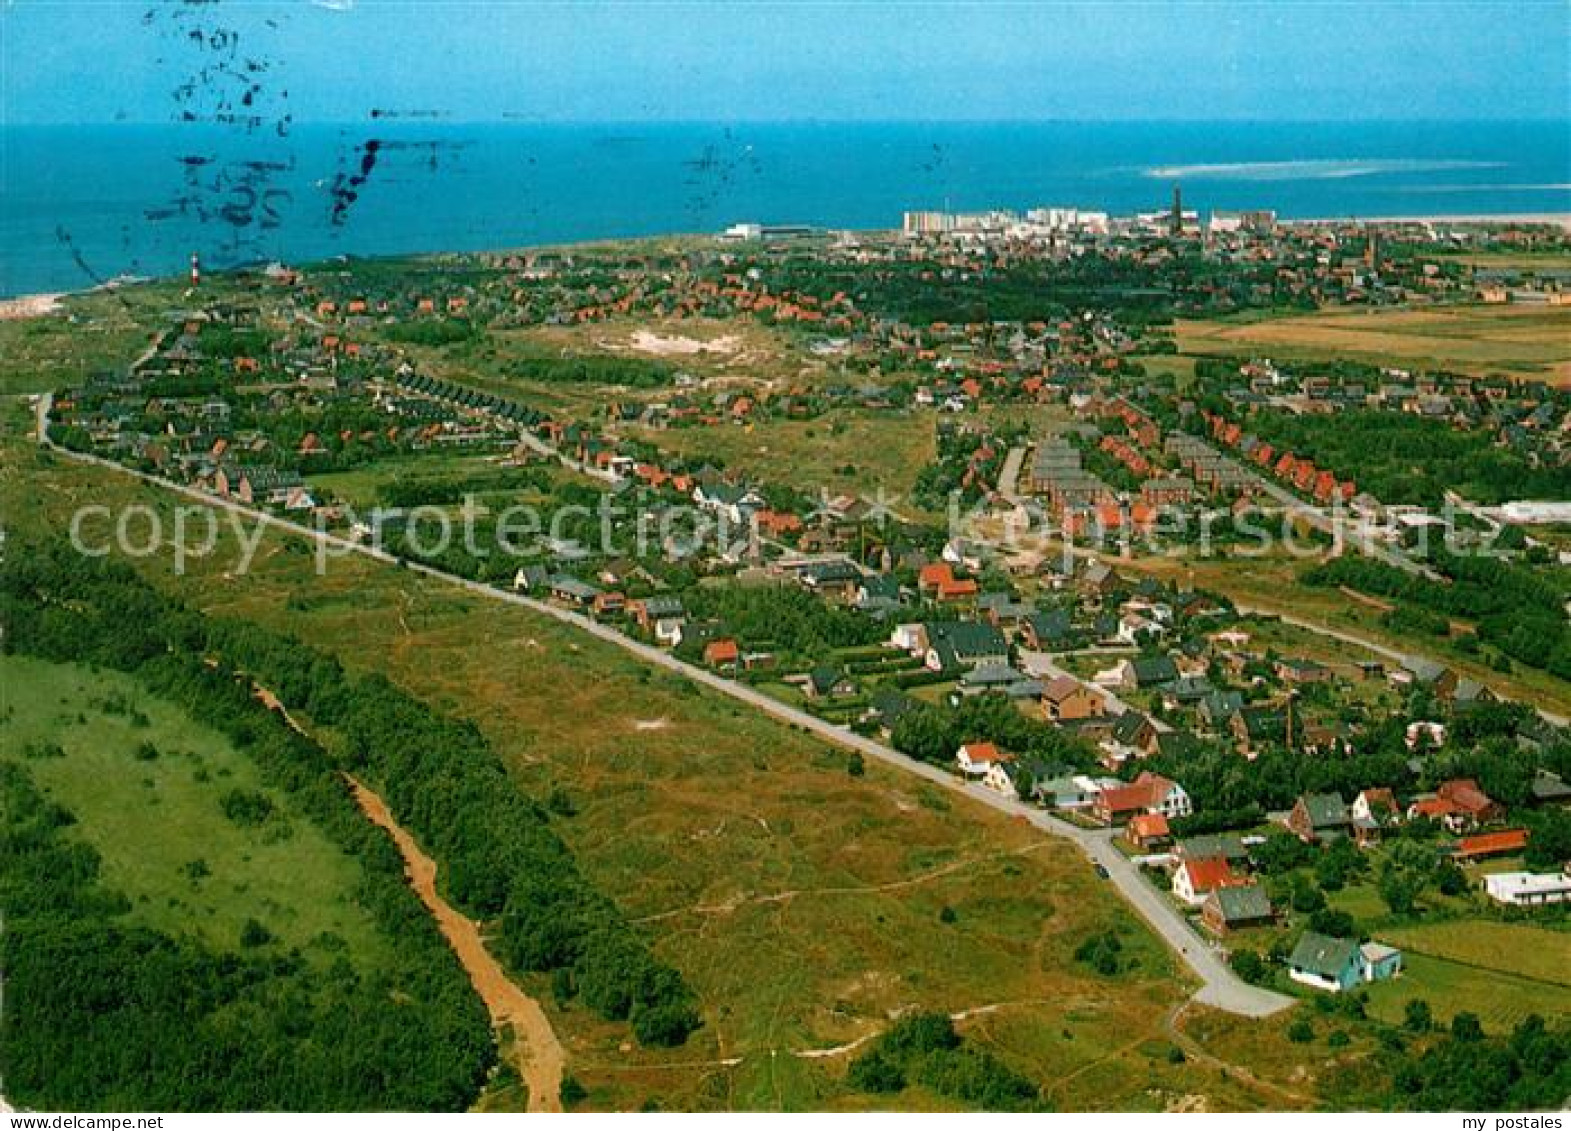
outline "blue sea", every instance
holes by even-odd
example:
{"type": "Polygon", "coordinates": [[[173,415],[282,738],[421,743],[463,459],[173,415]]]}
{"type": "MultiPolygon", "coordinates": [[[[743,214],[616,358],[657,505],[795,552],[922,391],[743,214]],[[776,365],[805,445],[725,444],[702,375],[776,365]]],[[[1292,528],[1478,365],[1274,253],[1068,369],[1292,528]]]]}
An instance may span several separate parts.
{"type": "Polygon", "coordinates": [[[157,275],[183,271],[193,252],[210,268],[275,259],[292,262],[331,256],[497,248],[676,232],[712,232],[740,220],[860,228],[898,227],[902,210],[1075,206],[1121,213],[1166,207],[1177,182],[1189,209],[1268,207],[1290,218],[1571,212],[1571,122],[1325,123],[624,124],[572,125],[376,121],[246,131],[203,124],[0,127],[0,295],[83,288],[122,274],[157,275]]]}

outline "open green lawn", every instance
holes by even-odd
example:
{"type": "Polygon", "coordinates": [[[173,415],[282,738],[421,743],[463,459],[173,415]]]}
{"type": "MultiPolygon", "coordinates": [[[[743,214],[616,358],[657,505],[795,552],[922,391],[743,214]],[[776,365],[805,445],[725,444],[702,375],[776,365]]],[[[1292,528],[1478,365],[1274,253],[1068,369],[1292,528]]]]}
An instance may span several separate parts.
{"type": "Polygon", "coordinates": [[[1571,934],[1530,924],[1477,919],[1447,919],[1425,924],[1374,929],[1375,938],[1403,949],[1405,970],[1401,978],[1369,987],[1369,1012],[1378,1019],[1399,1024],[1407,1001],[1417,998],[1426,1000],[1438,1020],[1445,1022],[1460,1011],[1477,1013],[1487,1030],[1505,1033],[1533,1012],[1547,1018],[1571,1012],[1571,934]]]}
{"type": "Polygon", "coordinates": [[[284,943],[305,948],[325,934],[337,935],[358,957],[375,957],[386,943],[357,902],[358,866],[311,823],[290,811],[288,796],[261,785],[254,765],[221,734],[195,722],[174,706],[150,695],[130,676],[16,656],[0,656],[0,747],[5,757],[21,759],[38,787],[77,817],[77,831],[102,855],[105,885],[131,899],[134,914],[153,928],[173,934],[195,934],[219,949],[235,947],[246,920],[255,918],[284,943]],[[234,792],[263,794],[275,809],[260,825],[243,825],[225,816],[223,799],[234,792]],[[29,757],[25,751],[58,742],[64,757],[29,757]]]}
{"type": "Polygon", "coordinates": [[[345,502],[362,514],[374,507],[388,505],[381,492],[386,485],[430,480],[457,481],[466,477],[493,474],[498,470],[499,453],[456,452],[451,450],[434,449],[385,458],[350,470],[310,474],[308,480],[314,491],[323,498],[345,502]]]}

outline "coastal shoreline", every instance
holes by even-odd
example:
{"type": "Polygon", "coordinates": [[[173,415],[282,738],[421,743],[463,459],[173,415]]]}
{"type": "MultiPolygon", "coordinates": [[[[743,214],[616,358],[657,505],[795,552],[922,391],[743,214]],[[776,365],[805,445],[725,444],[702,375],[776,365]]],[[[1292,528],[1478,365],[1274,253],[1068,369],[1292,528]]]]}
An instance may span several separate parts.
{"type": "Polygon", "coordinates": [[[1420,214],[1395,216],[1366,216],[1354,215],[1283,220],[1278,222],[1288,225],[1383,224],[1455,224],[1499,226],[1516,225],[1546,225],[1571,230],[1571,212],[1539,212],[1533,213],[1420,214]]]}
{"type": "MultiPolygon", "coordinates": [[[[1277,219],[1280,226],[1392,225],[1411,224],[1489,226],[1533,225],[1554,226],[1571,233],[1571,212],[1550,212],[1524,213],[1478,213],[1390,215],[1349,215],[1277,219]]],[[[678,238],[718,238],[715,232],[666,232],[609,239],[592,239],[568,242],[553,241],[524,245],[509,245],[460,251],[448,249],[377,253],[355,253],[354,258],[375,259],[414,259],[453,254],[470,255],[509,255],[615,243],[678,238]]],[[[132,284],[155,281],[162,276],[125,276],[86,288],[0,295],[0,321],[16,321],[62,313],[64,300],[132,284]]],[[[899,235],[899,228],[840,228],[829,226],[824,231],[845,231],[865,235],[899,235]]]]}

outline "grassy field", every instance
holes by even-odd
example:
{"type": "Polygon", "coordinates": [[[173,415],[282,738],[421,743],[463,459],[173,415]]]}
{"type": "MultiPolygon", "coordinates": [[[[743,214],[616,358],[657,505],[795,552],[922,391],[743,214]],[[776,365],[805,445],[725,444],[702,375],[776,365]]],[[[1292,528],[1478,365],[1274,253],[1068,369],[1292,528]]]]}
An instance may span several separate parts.
{"type": "Polygon", "coordinates": [[[697,381],[687,392],[701,397],[725,390],[754,393],[811,384],[829,372],[827,364],[799,350],[788,337],[749,318],[657,320],[628,318],[578,325],[488,331],[480,340],[439,347],[401,344],[424,372],[523,401],[537,408],[572,419],[592,419],[611,399],[640,402],[669,400],[675,386],[620,388],[591,383],[552,382],[514,377],[507,372],[509,363],[524,358],[606,356],[667,363],[673,373],[684,372],[697,381]]]}
{"type": "Polygon", "coordinates": [[[1571,989],[1414,952],[1404,954],[1404,973],[1397,979],[1372,985],[1369,990],[1368,1011],[1372,1017],[1391,1023],[1401,1023],[1407,1001],[1420,998],[1428,1002],[1437,1021],[1447,1023],[1459,1011],[1476,1013],[1487,1032],[1505,1033],[1533,1013],[1544,1017],[1563,1016],[1571,1009],[1571,989]]]}
{"type": "Polygon", "coordinates": [[[1564,987],[1571,988],[1571,934],[1527,924],[1485,921],[1450,921],[1380,932],[1380,938],[1408,950],[1476,967],[1500,971],[1564,987]]]}
{"type": "Polygon", "coordinates": [[[132,289],[123,305],[119,295],[98,294],[63,298],[59,311],[39,317],[0,321],[0,395],[39,392],[81,382],[96,371],[122,368],[150,343],[155,296],[167,288],[132,289]]]}
{"type": "Polygon", "coordinates": [[[663,430],[629,429],[630,433],[667,451],[695,459],[713,457],[764,482],[787,482],[801,490],[823,489],[831,494],[852,493],[875,497],[880,490],[898,497],[891,502],[897,512],[912,509],[908,496],[921,469],[936,458],[936,435],[932,413],[918,412],[899,414],[856,409],[834,409],[811,421],[765,420],[750,428],[731,424],[663,430]]]}
{"type": "MultiPolygon", "coordinates": [[[[521,788],[537,796],[562,788],[576,810],[558,825],[586,875],[644,926],[660,956],[678,966],[699,994],[705,1025],[687,1047],[669,1052],[627,1049],[625,1028],[600,1022],[578,1006],[548,1007],[592,1107],[636,1108],[651,1100],[672,1106],[770,1108],[868,1105],[843,1085],[846,1055],[800,1056],[878,1033],[893,1014],[913,1007],[971,1013],[960,1023],[1067,1106],[1255,1108],[1274,1102],[1219,1068],[1167,1061],[1161,1020],[1187,991],[1169,956],[1069,847],[1016,822],[875,764],[853,778],[841,753],[544,618],[361,559],[337,562],[319,579],[300,544],[268,536],[250,575],[235,576],[228,542],[183,578],[172,577],[167,558],[143,558],[140,568],[209,611],[253,618],[338,653],[353,669],[382,671],[428,701],[474,720],[494,743],[521,788]],[[1119,929],[1137,966],[1110,980],[1074,961],[1073,950],[1091,931],[1119,929]]],[[[40,455],[10,434],[0,476],[21,529],[58,521],[74,501],[169,503],[162,493],[40,455]]]]}
{"type": "Polygon", "coordinates": [[[1331,310],[1285,317],[1234,321],[1177,321],[1177,342],[1183,354],[1267,355],[1278,358],[1313,359],[1348,359],[1409,368],[1443,368],[1474,374],[1498,373],[1547,379],[1562,386],[1571,382],[1571,307],[1527,307],[1507,305],[1462,305],[1456,306],[1368,311],[1331,310]]]}
{"type": "Polygon", "coordinates": [[[380,491],[384,486],[394,483],[418,482],[423,480],[454,481],[470,476],[481,476],[497,472],[500,459],[498,454],[456,453],[450,450],[429,449],[380,460],[349,470],[311,474],[308,479],[318,496],[346,502],[360,512],[388,504],[380,491]]]}
{"type": "Polygon", "coordinates": [[[310,822],[291,813],[287,796],[261,785],[254,765],[221,735],[197,723],[173,705],[151,696],[127,675],[4,655],[0,660],[0,743],[7,757],[19,757],[42,790],[76,816],[78,832],[103,856],[103,881],[132,900],[135,915],[151,927],[176,935],[194,933],[218,949],[234,949],[247,920],[255,918],[287,946],[315,949],[324,933],[339,937],[358,957],[375,956],[387,942],[356,903],[359,868],[310,822]],[[260,825],[240,825],[225,815],[222,799],[236,791],[266,795],[275,810],[260,825]],[[64,757],[25,757],[24,750],[58,742],[64,757]]]}

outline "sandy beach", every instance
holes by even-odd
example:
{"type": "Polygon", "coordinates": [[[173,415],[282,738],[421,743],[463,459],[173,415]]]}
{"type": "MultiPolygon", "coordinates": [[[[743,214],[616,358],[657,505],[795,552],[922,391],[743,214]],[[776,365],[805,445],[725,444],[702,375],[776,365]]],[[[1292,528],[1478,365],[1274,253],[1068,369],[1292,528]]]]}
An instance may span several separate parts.
{"type": "Polygon", "coordinates": [[[45,316],[58,312],[61,308],[61,301],[67,292],[53,292],[21,296],[10,299],[0,299],[0,321],[18,320],[45,316]]]}

